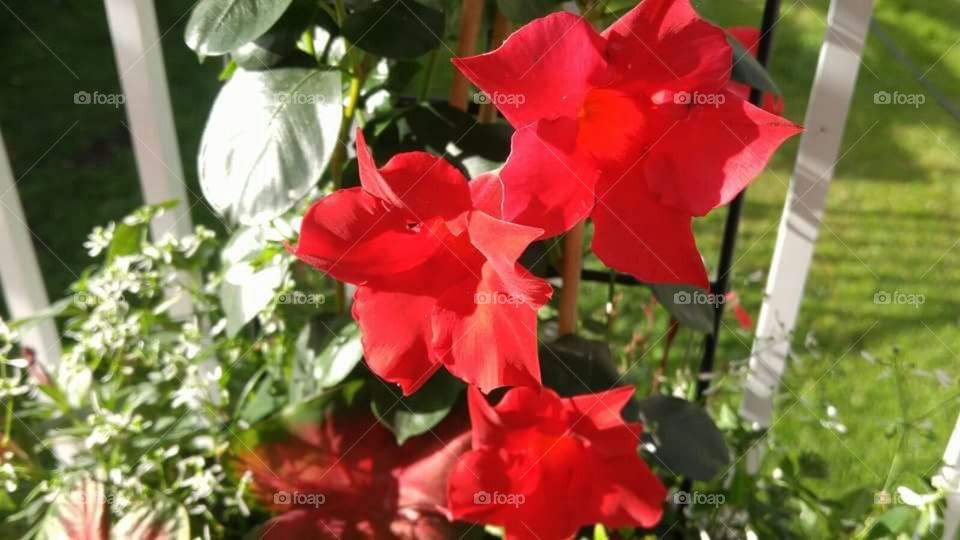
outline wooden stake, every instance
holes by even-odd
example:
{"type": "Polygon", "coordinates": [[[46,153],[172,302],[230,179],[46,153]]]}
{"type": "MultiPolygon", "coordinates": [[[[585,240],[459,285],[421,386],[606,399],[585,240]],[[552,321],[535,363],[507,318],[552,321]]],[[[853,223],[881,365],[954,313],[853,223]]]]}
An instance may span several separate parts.
{"type": "Polygon", "coordinates": [[[562,286],[559,304],[559,319],[558,330],[560,336],[576,333],[578,316],[577,306],[582,265],[585,230],[585,221],[582,221],[571,229],[564,238],[563,256],[561,273],[562,281],[562,286]]]}
{"type": "MultiPolygon", "coordinates": [[[[481,26],[484,4],[484,0],[463,0],[462,4],[457,53],[458,57],[473,55],[476,51],[476,46],[481,26]]],[[[462,110],[467,110],[469,90],[469,84],[466,78],[455,68],[451,85],[449,103],[453,106],[462,110]]]]}
{"type": "MultiPolygon", "coordinates": [[[[499,47],[506,39],[512,30],[512,24],[498,9],[496,12],[488,50],[491,51],[499,47]]],[[[497,109],[493,103],[485,103],[480,106],[478,118],[480,123],[491,123],[495,121],[497,117],[497,109]]]]}

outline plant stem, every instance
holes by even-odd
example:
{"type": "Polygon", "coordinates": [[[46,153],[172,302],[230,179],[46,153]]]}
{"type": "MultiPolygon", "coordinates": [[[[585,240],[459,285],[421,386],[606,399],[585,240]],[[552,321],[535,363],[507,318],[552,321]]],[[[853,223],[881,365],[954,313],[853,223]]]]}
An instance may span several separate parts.
{"type": "Polygon", "coordinates": [[[578,315],[577,308],[583,256],[583,245],[585,233],[585,221],[582,221],[571,229],[564,238],[564,243],[561,276],[563,284],[559,302],[559,321],[558,330],[559,336],[576,333],[578,315]]]}
{"type": "Polygon", "coordinates": [[[429,55],[427,60],[427,64],[425,68],[418,101],[422,103],[427,101],[429,97],[434,72],[438,57],[438,49],[434,49],[429,55]]]}

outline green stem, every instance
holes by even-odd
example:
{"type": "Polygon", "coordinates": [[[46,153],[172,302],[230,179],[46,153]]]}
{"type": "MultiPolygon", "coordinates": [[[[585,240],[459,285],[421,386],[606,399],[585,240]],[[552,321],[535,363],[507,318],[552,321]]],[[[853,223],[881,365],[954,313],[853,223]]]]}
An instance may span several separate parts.
{"type": "Polygon", "coordinates": [[[419,101],[422,103],[428,100],[435,67],[437,63],[438,53],[438,49],[434,49],[429,55],[427,60],[427,64],[425,68],[423,81],[420,90],[419,101]]]}

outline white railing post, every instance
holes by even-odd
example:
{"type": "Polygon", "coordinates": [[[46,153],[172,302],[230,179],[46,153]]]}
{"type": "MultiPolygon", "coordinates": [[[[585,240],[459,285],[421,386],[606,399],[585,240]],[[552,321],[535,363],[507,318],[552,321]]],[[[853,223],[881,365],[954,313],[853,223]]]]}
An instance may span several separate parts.
{"type": "MultiPolygon", "coordinates": [[[[820,224],[825,208],[828,188],[832,179],[856,82],[873,8],[873,0],[833,0],[830,5],[826,34],[820,53],[797,159],[782,217],[751,354],[741,414],[758,428],[770,427],[773,415],[773,400],[784,371],[820,224]]],[[[759,454],[755,453],[748,461],[748,467],[755,470],[759,463],[759,454]]]]}
{"type": "MultiPolygon", "coordinates": [[[[158,240],[168,233],[181,237],[191,233],[193,228],[190,212],[191,204],[187,194],[163,59],[161,38],[159,34],[153,0],[104,0],[118,72],[126,100],[125,107],[141,185],[145,202],[156,203],[176,199],[181,203],[171,211],[155,219],[151,224],[152,237],[158,240]]],[[[188,298],[182,298],[170,309],[173,316],[188,316],[192,310],[188,298]]]]}
{"type": "Polygon", "coordinates": [[[187,193],[178,145],[153,0],[104,0],[118,72],[126,100],[125,107],[144,198],[147,203],[156,203],[177,198],[180,202],[177,208],[154,221],[152,231],[155,239],[169,232],[179,237],[192,231],[187,193]]]}
{"type": "MultiPolygon", "coordinates": [[[[0,135],[0,282],[10,315],[15,319],[28,317],[48,307],[49,302],[33,243],[16,187],[16,183],[3,141],[0,135]]],[[[52,373],[61,356],[61,347],[56,327],[52,318],[32,324],[21,333],[22,344],[33,349],[38,360],[48,373],[52,373]]]]}
{"type": "Polygon", "coordinates": [[[944,464],[939,473],[939,477],[945,484],[947,506],[944,516],[943,540],[954,540],[960,528],[960,416],[957,421],[943,456],[944,464]]]}

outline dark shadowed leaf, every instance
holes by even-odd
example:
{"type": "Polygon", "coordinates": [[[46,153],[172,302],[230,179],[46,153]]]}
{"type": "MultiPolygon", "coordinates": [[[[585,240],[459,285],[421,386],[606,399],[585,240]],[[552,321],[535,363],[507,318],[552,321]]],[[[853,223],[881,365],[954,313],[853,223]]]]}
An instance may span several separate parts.
{"type": "Polygon", "coordinates": [[[532,20],[543,16],[551,12],[557,3],[552,0],[497,0],[497,5],[499,9],[510,21],[520,24],[524,24],[532,20]]]}
{"type": "Polygon", "coordinates": [[[293,0],[201,0],[194,8],[185,30],[185,42],[192,49],[202,56],[216,56],[230,52],[261,36],[277,22],[293,0]]]}
{"type": "Polygon", "coordinates": [[[426,432],[438,425],[449,413],[465,387],[463,383],[442,369],[432,376],[430,380],[413,395],[402,398],[399,390],[382,382],[374,388],[374,397],[370,407],[379,421],[393,432],[399,444],[403,444],[408,439],[426,432]]]}
{"type": "Polygon", "coordinates": [[[732,36],[728,34],[727,40],[733,50],[733,63],[731,75],[731,79],[761,91],[777,94],[781,94],[780,90],[765,68],[732,36]]]}
{"type": "Polygon", "coordinates": [[[686,285],[660,284],[649,285],[657,299],[665,308],[683,326],[704,333],[712,333],[715,311],[715,307],[707,301],[711,297],[704,291],[697,287],[686,285]]]}
{"type": "Polygon", "coordinates": [[[439,46],[444,32],[445,18],[442,12],[411,0],[381,0],[369,6],[359,10],[347,17],[342,28],[343,35],[348,41],[373,54],[389,58],[409,59],[422,55],[439,46]]]}
{"type": "Polygon", "coordinates": [[[730,454],[723,435],[705,410],[696,404],[673,396],[658,395],[639,400],[640,414],[646,429],[654,434],[657,448],[656,453],[657,459],[675,474],[682,475],[697,481],[710,481],[730,464],[730,454]]]}

